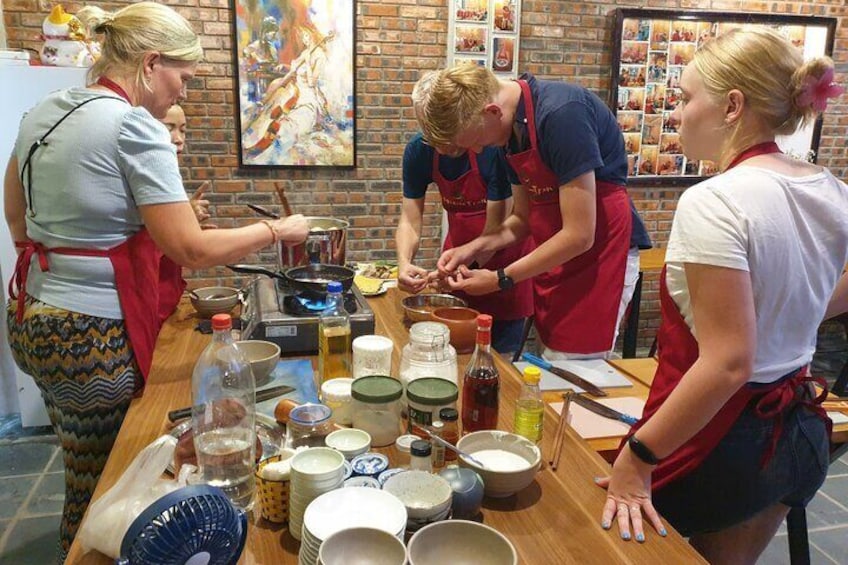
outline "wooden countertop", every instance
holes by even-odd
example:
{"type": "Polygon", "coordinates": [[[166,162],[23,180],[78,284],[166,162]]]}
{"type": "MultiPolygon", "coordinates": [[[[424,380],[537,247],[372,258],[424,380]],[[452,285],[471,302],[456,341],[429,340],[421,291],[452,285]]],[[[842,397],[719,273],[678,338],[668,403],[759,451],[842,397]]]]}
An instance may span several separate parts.
{"type": "MultiPolygon", "coordinates": [[[[553,473],[545,463],[530,487],[506,499],[484,499],[483,521],[505,534],[515,546],[521,563],[655,563],[659,562],[690,563],[705,562],[670,526],[668,538],[661,538],[652,530],[646,531],[647,543],[622,542],[615,528],[606,532],[598,525],[606,493],[593,484],[593,477],[606,474],[610,468],[593,448],[568,427],[559,468],[553,473]]],[[[190,404],[190,377],[195,361],[211,337],[193,331],[196,321],[186,301],[168,321],[159,337],[149,380],[144,395],[133,401],[94,495],[95,500],[114,484],[137,453],[165,431],[166,412],[190,404]]],[[[259,519],[250,523],[247,545],[239,564],[297,564],[298,544],[283,525],[275,525],[259,519]]],[[[400,291],[393,288],[383,295],[368,300],[377,317],[376,332],[391,338],[395,344],[394,365],[399,362],[401,349],[408,342],[408,331],[403,322],[400,291]]],[[[519,374],[509,363],[498,358],[496,362],[501,375],[500,429],[512,430],[513,405],[520,388],[519,374]]],[[[78,543],[74,543],[67,560],[69,564],[105,564],[113,562],[96,551],[83,555],[78,543]]],[[[548,406],[545,412],[545,435],[541,446],[544,458],[550,453],[558,417],[548,406]]],[[[460,365],[467,361],[467,356],[461,356],[460,365]]]]}

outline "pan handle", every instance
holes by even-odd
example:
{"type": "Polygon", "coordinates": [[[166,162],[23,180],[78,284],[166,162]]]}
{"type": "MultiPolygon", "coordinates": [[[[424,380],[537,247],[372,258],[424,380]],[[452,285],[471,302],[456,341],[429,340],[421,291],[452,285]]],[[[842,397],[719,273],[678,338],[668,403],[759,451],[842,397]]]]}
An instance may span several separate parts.
{"type": "Polygon", "coordinates": [[[240,264],[233,264],[231,265],[226,265],[227,268],[237,273],[244,274],[258,274],[265,275],[282,280],[286,280],[284,276],[279,273],[262,267],[240,264]]]}

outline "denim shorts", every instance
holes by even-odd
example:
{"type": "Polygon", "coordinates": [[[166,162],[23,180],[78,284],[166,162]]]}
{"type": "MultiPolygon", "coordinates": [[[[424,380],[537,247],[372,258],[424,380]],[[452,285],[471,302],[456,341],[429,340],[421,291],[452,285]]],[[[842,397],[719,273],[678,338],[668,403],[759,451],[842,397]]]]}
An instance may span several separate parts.
{"type": "Polygon", "coordinates": [[[653,493],[653,502],[658,512],[684,536],[721,530],[745,521],[776,503],[782,503],[791,507],[805,507],[825,480],[829,463],[829,440],[824,422],[808,408],[798,404],[784,413],[784,427],[773,456],[765,468],[760,469],[760,458],[770,442],[774,421],[757,419],[750,405],[712,453],[693,472],[653,493]]]}

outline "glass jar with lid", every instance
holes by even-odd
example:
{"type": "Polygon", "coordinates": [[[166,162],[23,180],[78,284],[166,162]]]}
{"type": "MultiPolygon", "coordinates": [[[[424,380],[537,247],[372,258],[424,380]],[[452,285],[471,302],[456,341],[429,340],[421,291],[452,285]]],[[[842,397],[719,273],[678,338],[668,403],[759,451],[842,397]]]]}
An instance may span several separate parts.
{"type": "Polygon", "coordinates": [[[332,409],[322,404],[308,403],[297,406],[291,410],[286,427],[286,447],[295,448],[303,446],[310,447],[323,447],[325,443],[325,437],[335,430],[332,418],[332,409]]]}
{"type": "Polygon", "coordinates": [[[450,330],[446,325],[436,322],[418,322],[410,327],[410,340],[403,349],[401,358],[400,371],[400,379],[406,389],[412,381],[422,378],[429,377],[445,379],[457,385],[458,379],[457,351],[450,344],[450,330]]]}
{"type": "Polygon", "coordinates": [[[352,427],[367,431],[372,439],[372,446],[379,447],[393,444],[402,431],[401,406],[402,384],[396,379],[386,376],[367,376],[354,380],[351,387],[352,406],[352,427]]]}

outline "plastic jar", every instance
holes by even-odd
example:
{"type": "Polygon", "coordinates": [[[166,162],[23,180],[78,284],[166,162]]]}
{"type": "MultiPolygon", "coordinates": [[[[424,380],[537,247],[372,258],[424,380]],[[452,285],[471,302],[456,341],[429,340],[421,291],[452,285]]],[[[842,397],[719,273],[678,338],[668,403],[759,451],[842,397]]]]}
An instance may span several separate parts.
{"type": "Polygon", "coordinates": [[[325,443],[325,438],[335,429],[331,418],[332,414],[331,408],[322,404],[307,403],[297,406],[291,410],[286,428],[286,447],[295,448],[303,446],[310,447],[323,447],[325,443]]]}
{"type": "Polygon", "coordinates": [[[370,376],[357,379],[353,382],[351,389],[352,405],[352,426],[365,431],[371,435],[373,446],[379,447],[393,444],[401,432],[401,397],[403,389],[402,384],[394,378],[385,376],[370,376]]]}
{"type": "Polygon", "coordinates": [[[352,422],[351,405],[351,386],[353,382],[353,378],[336,378],[322,383],[321,390],[323,403],[330,407],[333,412],[332,418],[335,423],[341,425],[350,426],[352,422]]]}
{"type": "Polygon", "coordinates": [[[434,322],[420,322],[412,325],[410,329],[410,341],[404,346],[401,357],[400,372],[400,379],[406,389],[411,382],[418,379],[428,377],[439,378],[452,382],[455,386],[458,381],[458,370],[456,350],[450,344],[450,330],[445,324],[434,322]]]}
{"type": "Polygon", "coordinates": [[[432,447],[430,442],[423,440],[417,440],[412,443],[410,453],[410,470],[417,470],[429,472],[433,471],[431,456],[432,447]]]}
{"type": "Polygon", "coordinates": [[[409,432],[424,438],[430,438],[423,430],[439,419],[440,410],[444,408],[455,408],[458,395],[458,388],[456,384],[440,378],[428,377],[411,381],[406,390],[408,405],[409,432]]]}

